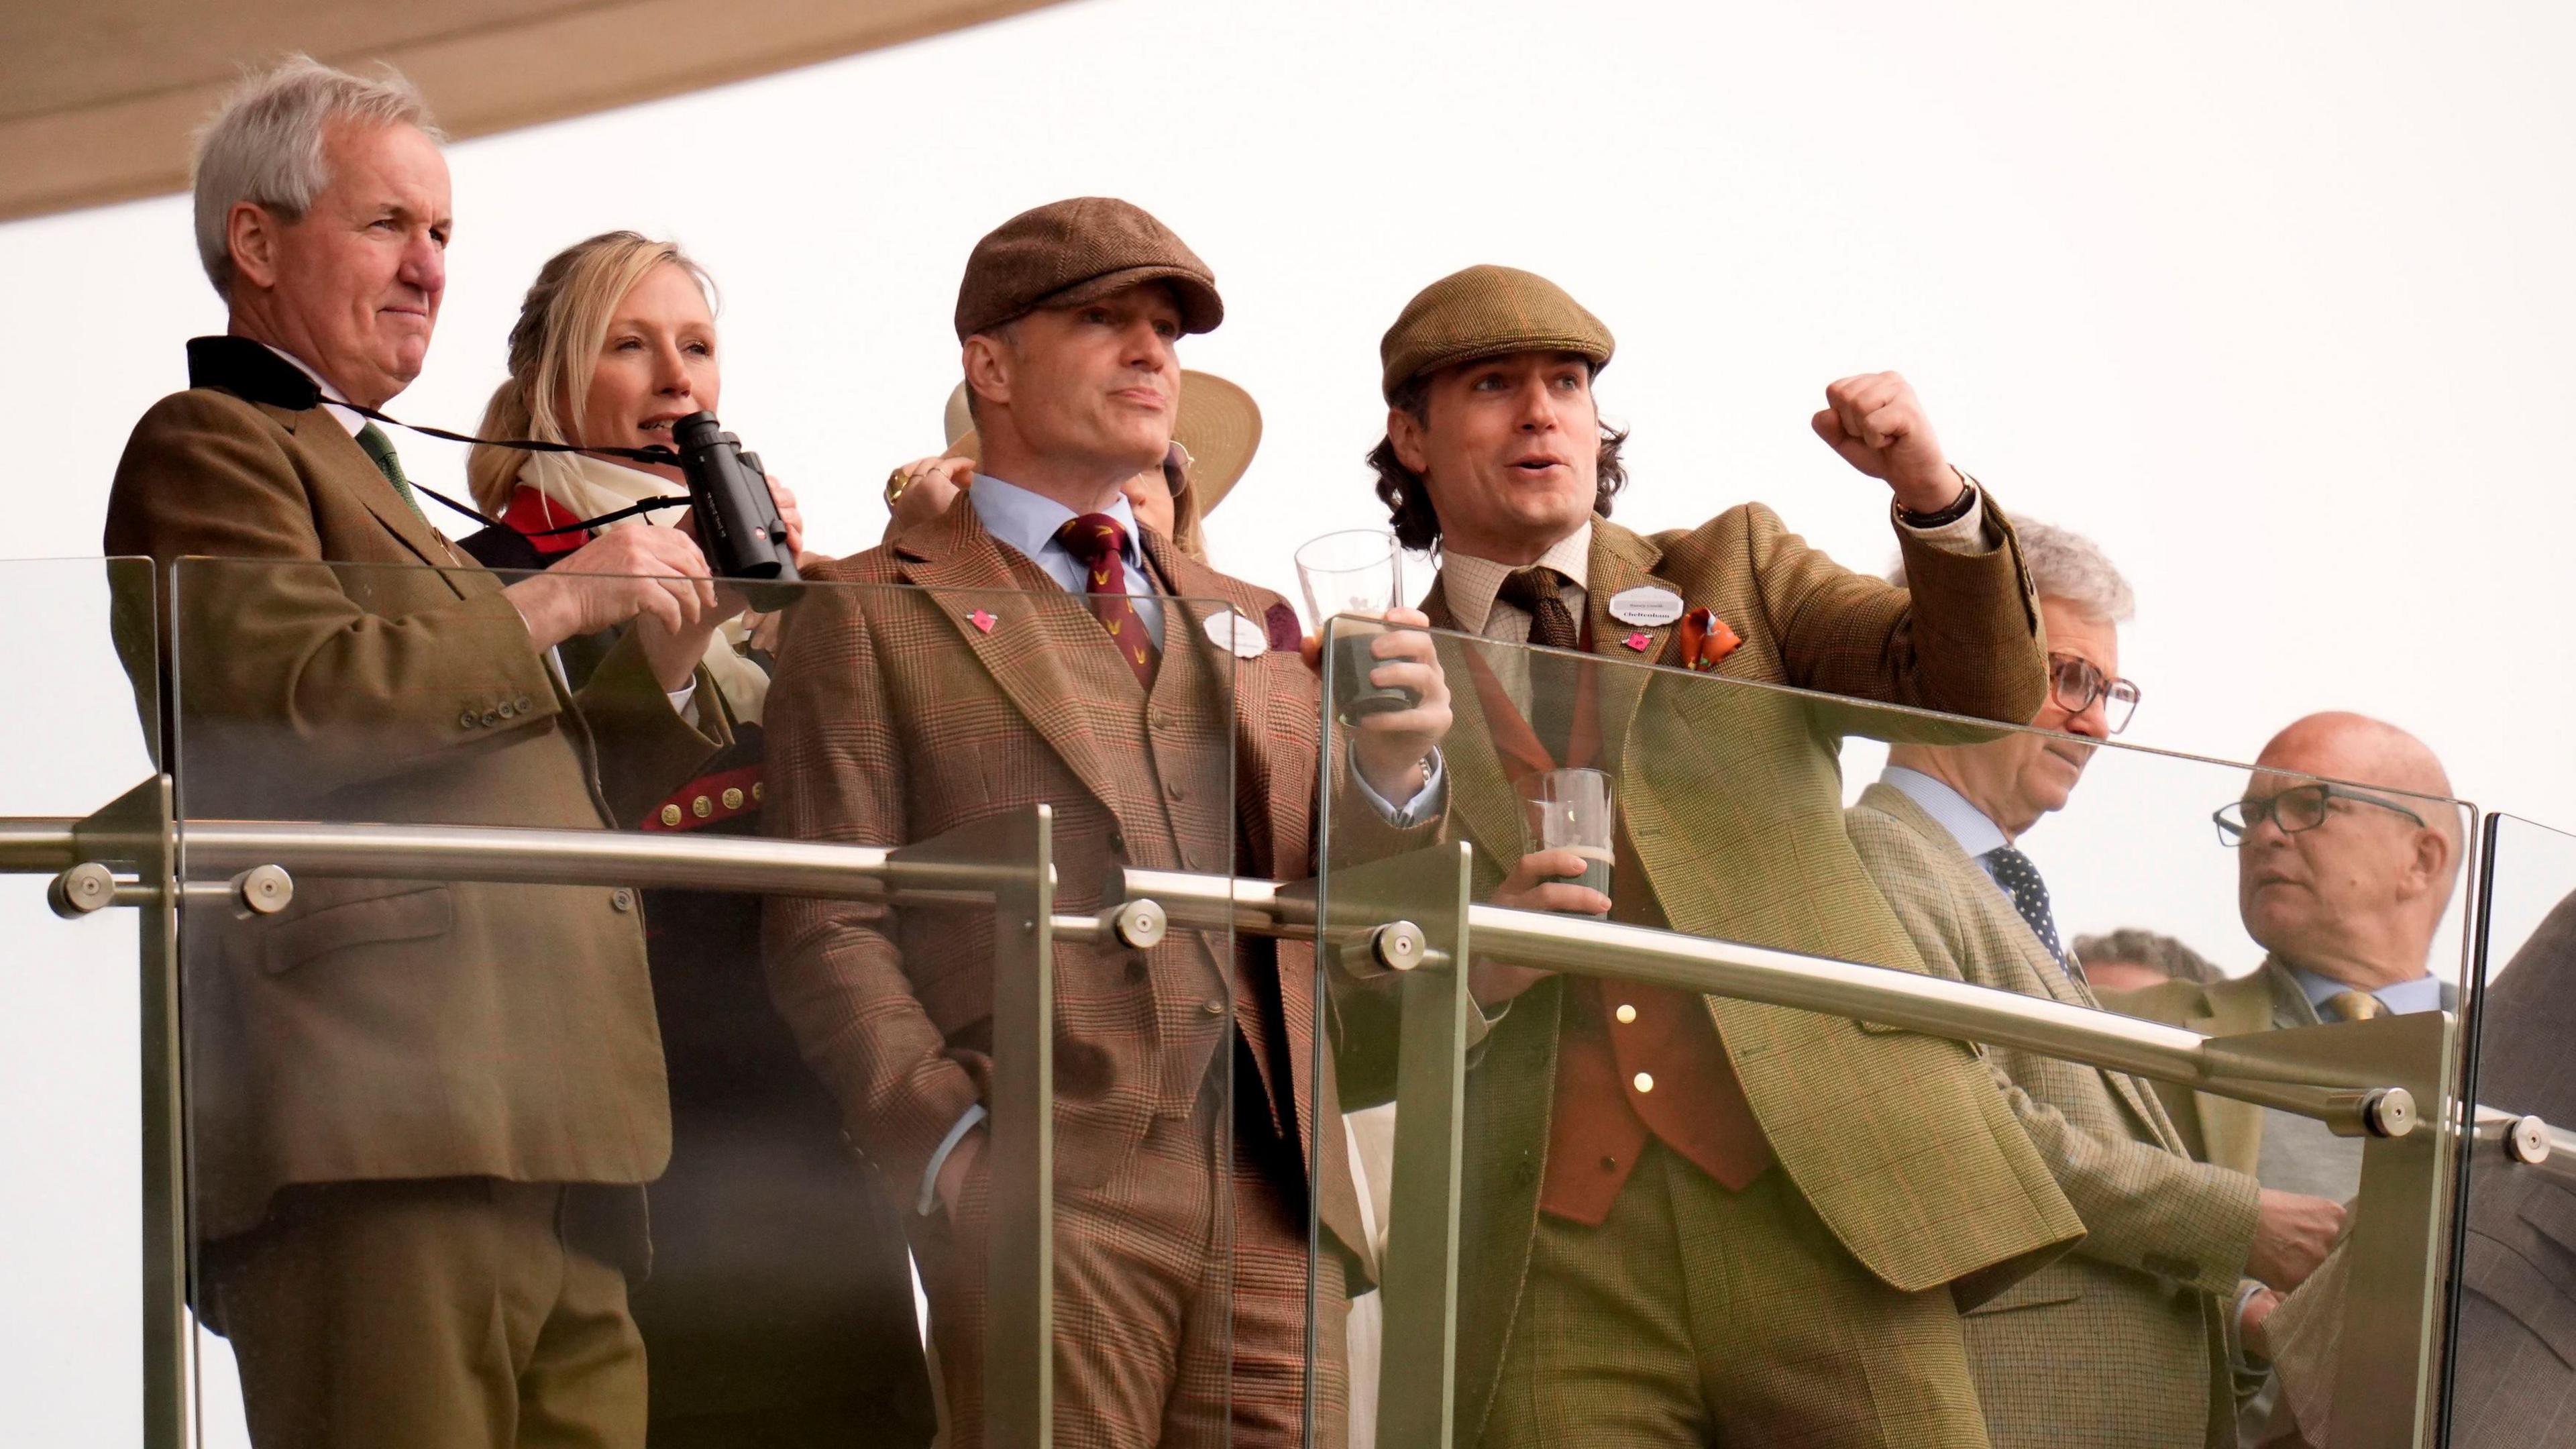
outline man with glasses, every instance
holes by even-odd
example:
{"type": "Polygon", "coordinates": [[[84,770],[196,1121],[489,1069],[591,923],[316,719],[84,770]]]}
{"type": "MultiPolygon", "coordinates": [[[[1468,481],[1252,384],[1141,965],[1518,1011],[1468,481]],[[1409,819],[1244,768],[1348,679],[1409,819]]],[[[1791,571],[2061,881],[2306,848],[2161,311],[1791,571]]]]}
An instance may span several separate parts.
{"type": "MultiPolygon", "coordinates": [[[[2241,797],[2214,812],[2219,842],[2237,852],[2240,918],[2268,955],[2257,971],[2212,986],[2178,982],[2104,1000],[2112,1008],[2220,1037],[2456,1007],[2456,987],[2430,974],[2429,956],[2459,871],[2464,828],[2441,763],[2422,742],[2391,724],[2355,714],[2332,712],[2307,716],[2279,732],[2264,749],[2241,797]]],[[[2268,1187],[2346,1203],[2358,1193],[2363,1145],[2303,1116],[2160,1083],[2157,1090],[2197,1159],[2255,1175],[2268,1187]]],[[[2248,1343],[2259,1346],[2278,1296],[2251,1282],[2241,1292],[2237,1313],[2248,1343]]],[[[2269,1411],[2260,1399],[2248,1414],[2258,1427],[2269,1411]]]]}
{"type": "MultiPolygon", "coordinates": [[[[2318,1266],[2340,1214],[2334,1202],[2263,1189],[2246,1173],[2195,1162],[2148,1084],[2135,1076],[2020,1050],[1990,1047],[1985,1058],[1998,1088],[2089,1229],[2076,1251],[1963,1317],[1963,1329],[1990,1438],[1997,1449],[2133,1444],[2233,1446],[2236,1438],[2233,1378],[2225,1371],[2226,1311],[2248,1275],[2288,1291],[2318,1266]]],[[[2130,588],[2096,546],[2077,534],[2024,520],[2018,529],[2049,643],[2050,698],[2027,731],[1972,744],[1896,743],[1885,771],[1845,816],[1854,847],[1935,974],[2079,1007],[2097,1007],[2081,962],[2062,945],[2039,868],[2014,842],[2068,801],[2097,744],[2130,723],[2140,691],[2118,675],[2118,626],[2133,613],[2130,588]]]]}

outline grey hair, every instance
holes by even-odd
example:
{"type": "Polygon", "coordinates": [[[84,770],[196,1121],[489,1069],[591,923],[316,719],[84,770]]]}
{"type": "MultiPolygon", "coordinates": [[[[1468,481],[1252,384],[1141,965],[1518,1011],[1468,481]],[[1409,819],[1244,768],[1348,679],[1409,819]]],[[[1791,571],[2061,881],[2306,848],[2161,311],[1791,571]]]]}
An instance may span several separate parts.
{"type": "MultiPolygon", "coordinates": [[[[2105,623],[2122,624],[2133,619],[2135,604],[2132,588],[2100,548],[2085,536],[2041,522],[2018,520],[2014,526],[2035,593],[2041,598],[2061,600],[2082,614],[2105,623]]],[[[1889,581],[1901,587],[1906,583],[1901,561],[1888,573],[1889,581]]]]}
{"type": "Polygon", "coordinates": [[[218,294],[228,298],[236,270],[228,248],[229,215],[237,203],[255,203],[292,222],[300,219],[329,181],[325,161],[326,132],[334,121],[372,126],[409,125],[440,144],[445,141],[417,87],[388,65],[377,78],[361,77],[327,66],[300,53],[244,80],[198,133],[193,169],[194,228],[202,265],[218,294]]]}

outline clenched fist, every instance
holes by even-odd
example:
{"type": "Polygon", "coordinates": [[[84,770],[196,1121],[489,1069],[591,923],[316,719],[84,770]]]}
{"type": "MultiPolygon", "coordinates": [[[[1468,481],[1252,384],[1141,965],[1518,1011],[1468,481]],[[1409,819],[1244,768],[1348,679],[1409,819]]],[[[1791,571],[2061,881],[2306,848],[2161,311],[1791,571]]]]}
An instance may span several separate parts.
{"type": "Polygon", "coordinates": [[[1935,513],[1954,503],[1965,484],[1949,464],[1911,386],[1896,372],[1881,372],[1844,377],[1826,387],[1827,406],[1811,419],[1816,434],[1859,471],[1888,483],[1899,506],[1913,513],[1935,513]]]}

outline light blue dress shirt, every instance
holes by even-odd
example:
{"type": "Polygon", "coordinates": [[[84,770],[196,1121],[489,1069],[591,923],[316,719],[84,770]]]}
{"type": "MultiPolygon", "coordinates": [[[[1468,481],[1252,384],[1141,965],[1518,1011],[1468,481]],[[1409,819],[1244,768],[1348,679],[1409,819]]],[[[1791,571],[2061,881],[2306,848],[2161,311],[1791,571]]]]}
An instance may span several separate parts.
{"type": "MultiPolygon", "coordinates": [[[[989,535],[1028,558],[1073,594],[1087,594],[1087,566],[1055,537],[1065,524],[1081,515],[1056,500],[979,472],[966,494],[989,535]]],[[[1122,492],[1103,511],[1119,522],[1127,534],[1123,551],[1125,588],[1157,649],[1162,645],[1163,607],[1148,574],[1132,508],[1122,492]]]]}
{"type": "Polygon", "coordinates": [[[1998,826],[1948,784],[1926,774],[1905,767],[1890,765],[1884,769],[1879,781],[1907,796],[1947,830],[1967,854],[1992,878],[1992,867],[1986,853],[2011,843],[1998,826]]]}
{"type": "MultiPolygon", "coordinates": [[[[2370,993],[2394,1014],[2410,1014],[2446,1009],[2447,983],[2428,975],[2380,988],[2370,993]]],[[[2292,975],[2322,1019],[2324,1003],[2335,995],[2353,988],[2304,968],[2291,967],[2292,975]]]]}

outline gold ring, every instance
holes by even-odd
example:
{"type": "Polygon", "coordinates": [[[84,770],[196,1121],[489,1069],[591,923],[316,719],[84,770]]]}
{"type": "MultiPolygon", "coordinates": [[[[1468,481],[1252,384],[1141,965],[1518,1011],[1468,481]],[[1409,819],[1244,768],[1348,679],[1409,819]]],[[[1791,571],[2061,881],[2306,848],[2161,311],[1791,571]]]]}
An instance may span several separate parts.
{"type": "Polygon", "coordinates": [[[898,467],[890,472],[884,491],[884,498],[890,508],[897,503],[916,475],[908,473],[902,468],[898,467]]]}

